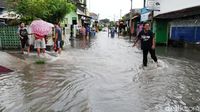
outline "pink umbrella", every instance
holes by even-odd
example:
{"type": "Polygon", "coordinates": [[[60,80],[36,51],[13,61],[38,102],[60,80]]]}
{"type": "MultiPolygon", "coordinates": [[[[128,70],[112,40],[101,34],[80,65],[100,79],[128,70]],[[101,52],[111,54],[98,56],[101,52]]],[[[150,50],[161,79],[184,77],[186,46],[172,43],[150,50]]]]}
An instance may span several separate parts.
{"type": "Polygon", "coordinates": [[[52,27],[54,27],[54,25],[45,21],[41,20],[35,20],[31,23],[30,27],[32,31],[32,33],[40,36],[44,36],[49,34],[52,30],[52,27]]]}

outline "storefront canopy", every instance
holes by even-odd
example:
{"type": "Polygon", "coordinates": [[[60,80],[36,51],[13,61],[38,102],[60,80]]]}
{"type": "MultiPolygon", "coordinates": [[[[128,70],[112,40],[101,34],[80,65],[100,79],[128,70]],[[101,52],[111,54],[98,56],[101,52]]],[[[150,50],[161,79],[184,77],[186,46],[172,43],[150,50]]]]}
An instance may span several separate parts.
{"type": "Polygon", "coordinates": [[[193,7],[184,9],[171,12],[162,14],[156,16],[155,18],[162,19],[174,19],[188,17],[198,15],[200,15],[200,6],[195,6],[197,7],[193,7]]]}

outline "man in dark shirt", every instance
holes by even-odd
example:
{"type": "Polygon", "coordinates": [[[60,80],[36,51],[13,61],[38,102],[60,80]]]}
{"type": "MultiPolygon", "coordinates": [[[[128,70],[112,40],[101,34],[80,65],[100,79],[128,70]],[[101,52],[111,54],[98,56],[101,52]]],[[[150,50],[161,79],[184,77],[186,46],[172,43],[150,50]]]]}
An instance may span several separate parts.
{"type": "Polygon", "coordinates": [[[150,26],[149,23],[145,23],[144,25],[144,29],[141,31],[137,37],[137,39],[134,44],[133,46],[135,46],[139,39],[140,41],[141,39],[141,48],[143,51],[143,66],[146,67],[147,65],[147,60],[148,52],[150,52],[151,56],[151,57],[154,61],[155,62],[157,63],[157,58],[155,54],[155,40],[153,32],[150,30],[150,26]]]}

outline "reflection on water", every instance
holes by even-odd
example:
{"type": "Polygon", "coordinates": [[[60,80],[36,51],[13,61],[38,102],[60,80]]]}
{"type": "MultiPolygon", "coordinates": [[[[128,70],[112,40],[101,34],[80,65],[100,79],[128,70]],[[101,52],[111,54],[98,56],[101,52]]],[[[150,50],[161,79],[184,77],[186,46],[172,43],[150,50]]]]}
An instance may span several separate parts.
{"type": "MultiPolygon", "coordinates": [[[[86,112],[174,112],[188,112],[190,109],[197,112],[200,107],[200,65],[198,62],[185,60],[177,58],[176,53],[174,53],[174,57],[163,53],[160,57],[161,68],[150,67],[144,70],[140,68],[142,59],[141,51],[131,47],[130,46],[132,45],[125,40],[117,38],[113,39],[108,38],[106,33],[99,33],[97,39],[92,39],[90,43],[88,43],[87,47],[81,47],[81,41],[74,41],[74,48],[69,48],[55,61],[44,65],[28,64],[20,70],[14,73],[6,74],[0,76],[0,111],[7,112],[86,112]]],[[[158,49],[159,54],[165,50],[158,49]]],[[[150,60],[149,65],[153,65],[152,61],[150,60]]]]}
{"type": "Polygon", "coordinates": [[[174,58],[179,59],[187,59],[200,62],[200,56],[199,58],[200,53],[199,50],[190,48],[181,48],[165,47],[158,47],[157,49],[157,53],[161,56],[165,56],[174,58]]]}

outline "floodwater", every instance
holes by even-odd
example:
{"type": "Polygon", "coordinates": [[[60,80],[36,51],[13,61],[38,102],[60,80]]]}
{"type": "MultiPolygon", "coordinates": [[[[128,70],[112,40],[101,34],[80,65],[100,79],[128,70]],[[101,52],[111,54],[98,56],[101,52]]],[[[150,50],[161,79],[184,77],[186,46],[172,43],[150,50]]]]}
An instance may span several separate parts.
{"type": "MultiPolygon", "coordinates": [[[[61,56],[43,65],[32,64],[28,63],[20,69],[19,65],[16,64],[12,66],[18,68],[17,72],[0,75],[0,111],[5,112],[200,112],[200,64],[197,57],[198,57],[200,53],[194,51],[190,57],[190,51],[182,53],[182,50],[162,48],[162,47],[157,49],[160,67],[156,68],[150,58],[147,69],[141,69],[142,57],[141,51],[136,48],[131,48],[132,44],[127,40],[120,38],[109,39],[106,32],[102,32],[97,35],[97,38],[91,39],[90,43],[85,43],[81,41],[75,41],[72,47],[69,47],[64,50],[61,56]],[[193,56],[197,58],[192,58],[193,56]]],[[[25,61],[29,61],[28,57],[25,61]]]]}

